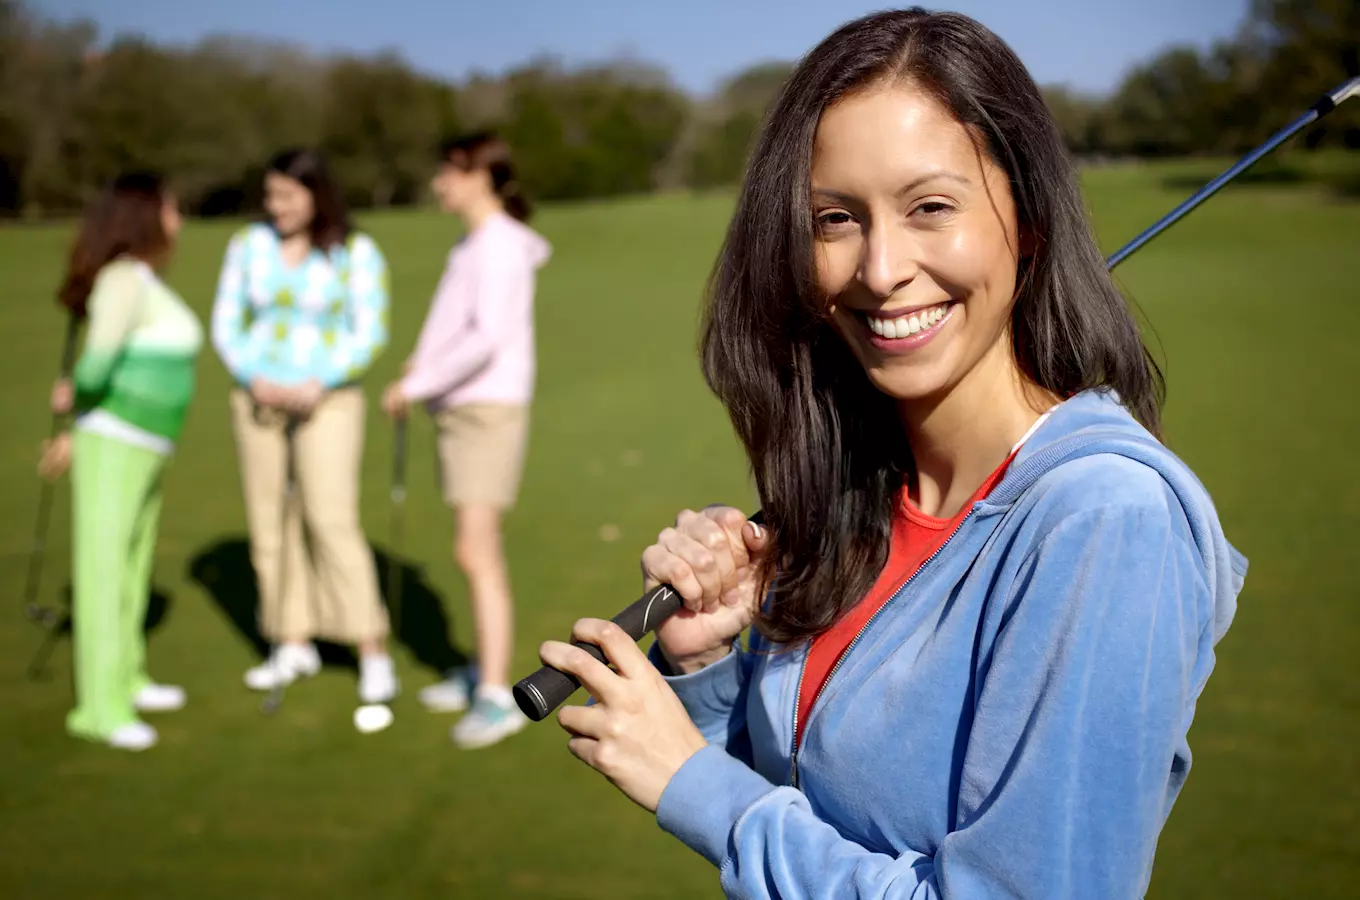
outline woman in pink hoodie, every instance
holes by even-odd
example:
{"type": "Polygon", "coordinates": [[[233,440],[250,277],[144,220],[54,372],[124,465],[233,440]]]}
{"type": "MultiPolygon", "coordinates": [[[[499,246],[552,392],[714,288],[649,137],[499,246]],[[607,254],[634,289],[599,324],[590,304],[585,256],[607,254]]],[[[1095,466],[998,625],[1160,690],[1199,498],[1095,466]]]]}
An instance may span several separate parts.
{"type": "Polygon", "coordinates": [[[386,389],[383,408],[394,418],[406,416],[412,403],[424,402],[435,419],[443,493],[455,516],[454,555],[468,582],[475,622],[478,664],[475,691],[472,669],[449,672],[443,682],[425,688],[420,695],[425,706],[438,711],[462,711],[473,700],[471,710],[452,731],[454,742],[466,748],[490,745],[521,729],[526,721],[513,701],[509,686],[513,604],[501,539],[501,516],[515,501],[526,450],[535,368],[533,305],[536,271],[550,257],[550,244],[525,224],[531,209],[519,189],[507,144],[494,133],[478,133],[446,144],[432,186],[443,208],[462,218],[467,235],[452,249],[416,346],[402,378],[386,389]]]}

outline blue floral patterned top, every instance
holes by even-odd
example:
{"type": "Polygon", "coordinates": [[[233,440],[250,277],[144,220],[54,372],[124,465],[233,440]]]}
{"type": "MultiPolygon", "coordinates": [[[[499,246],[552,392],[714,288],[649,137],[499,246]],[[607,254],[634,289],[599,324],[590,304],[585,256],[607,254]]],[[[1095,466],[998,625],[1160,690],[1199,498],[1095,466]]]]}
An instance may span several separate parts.
{"type": "Polygon", "coordinates": [[[301,263],[291,267],[283,260],[278,234],[269,225],[255,224],[242,229],[230,241],[218,285],[212,318],[212,342],[233,378],[243,386],[258,378],[290,386],[316,379],[328,390],[360,379],[388,342],[389,285],[386,261],[373,239],[356,231],[345,243],[326,250],[313,249],[301,263]]]}

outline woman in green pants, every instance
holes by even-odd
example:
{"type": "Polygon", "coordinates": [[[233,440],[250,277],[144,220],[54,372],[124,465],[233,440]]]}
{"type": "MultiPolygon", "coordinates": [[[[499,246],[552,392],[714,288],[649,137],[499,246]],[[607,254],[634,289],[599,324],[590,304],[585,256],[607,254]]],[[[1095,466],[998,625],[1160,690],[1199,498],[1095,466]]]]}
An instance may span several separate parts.
{"type": "Polygon", "coordinates": [[[69,460],[73,474],[75,706],[66,721],[68,733],[123,749],[142,750],[156,744],[157,731],[139,719],[138,712],[175,710],[185,703],[182,688],[154,683],[146,673],[143,623],[148,599],[163,475],[194,391],[195,360],[202,342],[202,325],[184,303],[155,273],[170,257],[181,224],[175,201],[156,175],[132,174],[119,177],[89,209],[74,247],[59,298],[71,315],[87,318],[85,345],[73,372],[73,385],[59,382],[51,399],[57,412],[75,411],[74,428],[45,449],[42,470],[49,478],[61,473],[69,460]]]}

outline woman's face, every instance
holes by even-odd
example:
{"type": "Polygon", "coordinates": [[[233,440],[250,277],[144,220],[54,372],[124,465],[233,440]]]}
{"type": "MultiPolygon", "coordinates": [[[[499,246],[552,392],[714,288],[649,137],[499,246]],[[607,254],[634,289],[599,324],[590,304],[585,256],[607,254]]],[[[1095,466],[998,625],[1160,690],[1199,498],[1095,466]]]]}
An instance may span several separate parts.
{"type": "Polygon", "coordinates": [[[175,243],[182,226],[182,218],[179,210],[177,198],[172,194],[167,193],[163,200],[161,210],[161,225],[166,238],[172,246],[175,243]]]}
{"type": "Polygon", "coordinates": [[[315,214],[313,194],[299,181],[277,172],[269,172],[265,178],[265,191],[264,206],[279,234],[286,237],[305,232],[312,224],[315,214]]]}
{"type": "Polygon", "coordinates": [[[877,387],[896,399],[907,401],[935,397],[955,386],[986,357],[1012,364],[1008,330],[1020,254],[1016,212],[1007,178],[965,128],[927,92],[905,85],[886,85],[848,95],[824,112],[816,134],[812,172],[817,279],[830,305],[834,325],[877,387]]]}
{"type": "Polygon", "coordinates": [[[443,210],[456,213],[468,209],[470,205],[489,191],[489,173],[484,170],[465,170],[449,162],[443,162],[430,184],[443,210]]]}

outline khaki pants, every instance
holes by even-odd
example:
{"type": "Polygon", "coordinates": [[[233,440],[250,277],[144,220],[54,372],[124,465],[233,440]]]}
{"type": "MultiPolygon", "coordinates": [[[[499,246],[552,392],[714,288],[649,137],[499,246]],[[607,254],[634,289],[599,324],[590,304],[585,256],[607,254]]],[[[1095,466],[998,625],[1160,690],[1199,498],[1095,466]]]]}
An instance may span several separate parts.
{"type": "Polygon", "coordinates": [[[251,556],[261,595],[260,631],[270,641],[320,638],[347,644],[386,638],[389,626],[386,611],[380,600],[373,556],[359,522],[358,497],[364,433],[364,395],[359,388],[346,388],[330,393],[293,433],[293,462],[297,491],[289,501],[287,526],[284,522],[285,450],[285,417],[274,409],[257,412],[249,394],[239,389],[232,393],[231,404],[250,534],[251,556]],[[286,552],[283,595],[279,597],[280,551],[286,552]]]}

